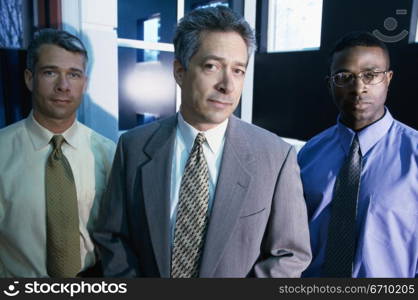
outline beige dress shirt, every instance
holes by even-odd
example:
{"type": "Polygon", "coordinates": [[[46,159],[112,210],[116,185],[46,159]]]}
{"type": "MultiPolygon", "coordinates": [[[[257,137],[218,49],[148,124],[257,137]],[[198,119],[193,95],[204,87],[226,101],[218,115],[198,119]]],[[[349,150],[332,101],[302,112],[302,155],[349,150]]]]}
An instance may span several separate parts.
{"type": "MultiPolygon", "coordinates": [[[[32,112],[28,118],[18,122],[0,130],[0,277],[48,277],[46,266],[46,219],[45,196],[45,165],[52,148],[49,143],[51,138],[54,134],[39,124],[33,117],[32,112]]],[[[81,257],[82,271],[95,264],[96,260],[93,243],[90,234],[94,229],[97,218],[101,198],[105,188],[115,149],[115,144],[110,140],[100,135],[77,121],[62,134],[66,141],[62,147],[62,151],[70,163],[75,180],[78,202],[81,257]]]]}

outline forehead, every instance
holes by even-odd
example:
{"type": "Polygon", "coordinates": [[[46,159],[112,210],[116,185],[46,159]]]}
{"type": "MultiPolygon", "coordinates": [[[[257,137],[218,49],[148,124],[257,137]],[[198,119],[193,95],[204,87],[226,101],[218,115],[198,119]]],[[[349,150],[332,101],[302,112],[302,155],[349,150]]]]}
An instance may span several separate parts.
{"type": "Polygon", "coordinates": [[[342,70],[355,71],[360,71],[370,69],[386,69],[388,66],[388,60],[387,56],[385,52],[382,48],[378,47],[358,46],[347,48],[341,51],[334,53],[331,66],[331,72],[342,70]]]}
{"type": "Polygon", "coordinates": [[[202,31],[199,38],[200,39],[199,48],[195,55],[191,59],[196,58],[198,59],[207,56],[215,56],[231,61],[235,61],[241,63],[247,63],[248,57],[248,52],[247,46],[244,40],[239,33],[232,31],[228,32],[216,31],[202,31]]]}
{"type": "Polygon", "coordinates": [[[85,58],[83,54],[76,52],[71,52],[63,48],[56,45],[50,44],[46,44],[41,46],[38,50],[37,55],[37,60],[36,67],[51,66],[68,69],[75,68],[79,69],[84,70],[85,64],[85,58]]]}

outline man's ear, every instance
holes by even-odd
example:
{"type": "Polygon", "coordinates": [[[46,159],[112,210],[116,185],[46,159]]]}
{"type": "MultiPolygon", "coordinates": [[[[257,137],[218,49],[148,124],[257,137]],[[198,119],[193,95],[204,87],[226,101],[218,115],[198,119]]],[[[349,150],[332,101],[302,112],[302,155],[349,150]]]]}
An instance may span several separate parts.
{"type": "Polygon", "coordinates": [[[179,86],[182,87],[182,85],[184,77],[186,71],[185,69],[180,62],[176,59],[175,59],[173,63],[173,74],[176,81],[179,86]]]}
{"type": "Polygon", "coordinates": [[[85,76],[84,80],[83,93],[83,95],[86,91],[88,87],[89,79],[89,77],[85,76]]]}
{"type": "Polygon", "coordinates": [[[25,83],[28,89],[32,92],[33,90],[33,74],[29,69],[25,69],[24,73],[24,77],[25,83]]]}
{"type": "Polygon", "coordinates": [[[387,78],[388,86],[390,85],[391,80],[393,76],[393,71],[391,70],[387,72],[389,73],[386,74],[387,78]]]}

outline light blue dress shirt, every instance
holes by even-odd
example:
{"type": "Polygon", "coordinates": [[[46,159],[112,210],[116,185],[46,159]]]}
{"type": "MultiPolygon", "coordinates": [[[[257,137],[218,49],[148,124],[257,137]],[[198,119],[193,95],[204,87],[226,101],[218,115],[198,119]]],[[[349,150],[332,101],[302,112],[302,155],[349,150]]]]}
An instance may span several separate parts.
{"type": "MultiPolygon", "coordinates": [[[[352,277],[418,277],[418,131],[396,121],[386,108],[385,117],[358,132],[363,163],[357,212],[357,248],[354,261],[352,277]]],[[[335,180],[344,161],[348,154],[355,132],[339,122],[337,124],[314,137],[304,146],[298,155],[305,197],[307,203],[313,259],[311,264],[302,275],[306,277],[320,277],[325,255],[330,214],[330,208],[335,180]]]]}

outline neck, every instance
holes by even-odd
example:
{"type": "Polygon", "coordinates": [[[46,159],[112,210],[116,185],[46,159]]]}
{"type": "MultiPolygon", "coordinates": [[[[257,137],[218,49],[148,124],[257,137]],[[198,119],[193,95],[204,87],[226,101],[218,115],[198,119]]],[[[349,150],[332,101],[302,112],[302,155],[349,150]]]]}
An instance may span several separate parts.
{"type": "Polygon", "coordinates": [[[180,112],[185,122],[186,122],[197,130],[201,132],[204,132],[213,128],[214,128],[220,124],[212,123],[206,123],[200,122],[196,120],[193,118],[189,117],[189,115],[184,113],[180,108],[180,112]]]}
{"type": "Polygon", "coordinates": [[[72,126],[75,120],[75,115],[70,118],[66,119],[55,119],[46,117],[40,114],[36,111],[33,111],[33,115],[36,121],[42,126],[50,131],[55,134],[60,134],[62,133],[72,126]]]}
{"type": "Polygon", "coordinates": [[[341,121],[343,124],[354,131],[360,131],[371,124],[373,123],[364,122],[362,122],[351,120],[347,120],[343,118],[342,117],[341,121]]]}
{"type": "Polygon", "coordinates": [[[354,131],[358,132],[371,125],[377,122],[383,118],[385,114],[384,112],[379,118],[368,120],[357,120],[352,118],[348,118],[343,115],[341,117],[341,122],[346,126],[354,131]]]}

